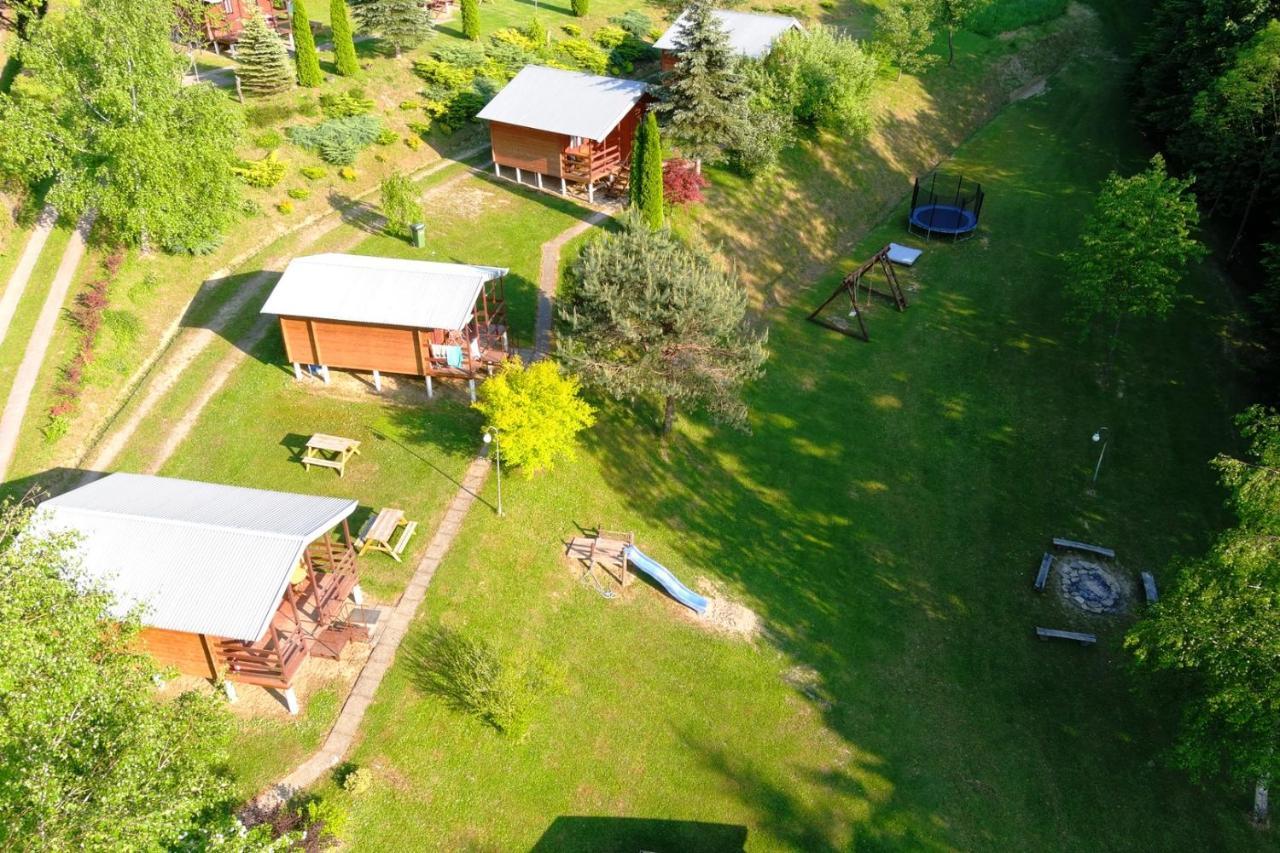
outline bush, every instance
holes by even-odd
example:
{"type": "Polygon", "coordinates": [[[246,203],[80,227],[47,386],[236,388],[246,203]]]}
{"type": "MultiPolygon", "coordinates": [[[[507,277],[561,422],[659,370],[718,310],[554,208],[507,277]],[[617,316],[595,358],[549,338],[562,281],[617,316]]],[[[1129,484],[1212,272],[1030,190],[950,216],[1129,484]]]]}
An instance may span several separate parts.
{"type": "Polygon", "coordinates": [[[433,57],[414,61],[414,72],[431,86],[445,92],[454,92],[463,90],[471,85],[476,75],[475,67],[461,67],[433,57]]]}
{"type": "Polygon", "coordinates": [[[352,182],[356,181],[358,177],[356,170],[349,166],[343,166],[338,172],[340,178],[345,181],[352,182]]]}
{"type": "Polygon", "coordinates": [[[969,26],[972,31],[987,37],[994,37],[1007,32],[1053,20],[1065,13],[1068,0],[1004,0],[986,6],[974,15],[969,26]]]}
{"type": "Polygon", "coordinates": [[[322,95],[320,99],[320,109],[326,118],[335,119],[369,114],[375,105],[372,100],[365,97],[363,91],[357,88],[345,93],[322,95]]]}
{"type": "Polygon", "coordinates": [[[571,0],[572,11],[576,17],[586,17],[589,13],[589,0],[571,0]]]}
{"type": "Polygon", "coordinates": [[[418,199],[418,193],[411,182],[404,175],[393,174],[380,181],[380,198],[382,211],[386,219],[388,233],[407,237],[409,233],[409,225],[423,220],[423,211],[418,199]]]}
{"type": "Polygon", "coordinates": [[[646,39],[653,27],[652,19],[642,11],[633,9],[621,15],[610,18],[609,22],[621,28],[637,40],[642,41],[646,39]]]}
{"type": "Polygon", "coordinates": [[[561,25],[561,30],[567,35],[576,37],[582,35],[582,29],[580,25],[571,23],[561,25]]]}
{"type": "Polygon", "coordinates": [[[681,205],[704,202],[703,189],[709,185],[707,178],[698,172],[693,161],[678,159],[665,161],[663,171],[663,187],[664,199],[670,204],[681,205]]]}
{"type": "Polygon", "coordinates": [[[368,790],[372,783],[373,775],[370,769],[363,767],[353,767],[348,769],[343,773],[339,783],[343,790],[353,796],[358,796],[368,790]]]}
{"type": "Polygon", "coordinates": [[[423,106],[420,101],[409,99],[410,100],[405,100],[399,103],[398,108],[403,111],[410,111],[419,109],[423,106]]]}
{"type": "Polygon", "coordinates": [[[480,37],[479,0],[461,0],[460,9],[461,25],[464,38],[476,42],[480,37]]]}
{"type": "Polygon", "coordinates": [[[528,53],[535,53],[540,46],[533,41],[522,31],[514,28],[504,28],[496,31],[490,35],[490,43],[497,45],[510,45],[519,48],[528,53]]]}
{"type": "Polygon", "coordinates": [[[417,133],[404,138],[404,143],[410,150],[415,151],[419,150],[423,143],[421,137],[417,133]]]}
{"type": "Polygon", "coordinates": [[[320,166],[309,166],[301,168],[300,173],[309,180],[317,180],[323,178],[327,175],[327,169],[320,166]]]}
{"type": "Polygon", "coordinates": [[[430,50],[430,56],[442,62],[462,68],[477,68],[485,63],[486,53],[484,46],[471,42],[459,42],[451,41],[441,43],[430,50]]]}
{"type": "Polygon", "coordinates": [[[770,109],[762,109],[752,106],[747,121],[729,154],[729,162],[736,169],[749,177],[767,172],[776,166],[783,151],[795,142],[794,121],[789,113],[783,113],[770,109]]]}
{"type": "Polygon", "coordinates": [[[311,190],[304,187],[294,187],[287,190],[287,194],[290,198],[301,201],[309,198],[311,194],[311,190]]]}
{"type": "Polygon", "coordinates": [[[294,205],[292,201],[286,200],[276,205],[278,211],[284,215],[291,215],[294,211],[294,205]]]}
{"type": "Polygon", "coordinates": [[[779,92],[798,123],[839,133],[865,133],[870,127],[869,97],[877,70],[877,62],[856,40],[829,26],[816,26],[804,33],[789,32],[780,39],[766,60],[766,66],[776,82],[779,92]]]}
{"type": "Polygon", "coordinates": [[[375,143],[382,146],[392,145],[399,139],[399,135],[389,128],[384,127],[375,139],[375,143]]]}
{"type": "Polygon", "coordinates": [[[557,56],[574,68],[593,74],[603,74],[607,69],[609,62],[609,56],[596,45],[582,38],[569,38],[556,43],[554,47],[557,56]]]}
{"type": "Polygon", "coordinates": [[[245,113],[246,119],[249,125],[260,128],[279,123],[291,117],[297,112],[296,108],[286,103],[255,104],[246,108],[245,113]]]}
{"type": "Polygon", "coordinates": [[[537,50],[547,46],[549,39],[548,34],[544,26],[536,16],[533,17],[528,25],[522,29],[523,32],[533,44],[537,50]]]}
{"type": "Polygon", "coordinates": [[[593,34],[592,38],[595,43],[607,49],[611,49],[623,43],[628,36],[628,32],[621,27],[612,25],[600,28],[593,34]]]}
{"type": "Polygon", "coordinates": [[[253,144],[260,149],[268,150],[273,150],[279,147],[284,141],[282,134],[277,129],[270,129],[255,136],[253,140],[253,144]]]}
{"type": "Polygon", "coordinates": [[[237,165],[232,167],[233,173],[249,186],[257,188],[271,188],[281,181],[286,173],[287,165],[283,160],[279,159],[276,152],[272,152],[262,159],[255,161],[242,161],[237,165]]]}
{"type": "Polygon", "coordinates": [[[328,120],[318,125],[289,127],[286,133],[290,140],[301,147],[318,152],[322,159],[333,165],[348,165],[353,162],[360,151],[378,139],[384,127],[382,121],[377,117],[362,115],[328,120]]]}

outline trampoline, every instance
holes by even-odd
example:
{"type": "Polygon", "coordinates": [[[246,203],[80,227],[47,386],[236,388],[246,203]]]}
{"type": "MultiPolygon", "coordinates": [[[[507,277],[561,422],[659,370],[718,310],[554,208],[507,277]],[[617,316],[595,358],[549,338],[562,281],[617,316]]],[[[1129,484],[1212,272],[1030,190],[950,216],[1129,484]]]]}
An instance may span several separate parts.
{"type": "Polygon", "coordinates": [[[935,235],[949,236],[954,240],[971,235],[978,226],[984,195],[981,185],[967,181],[962,177],[951,177],[936,172],[923,179],[916,178],[908,220],[908,229],[913,233],[921,233],[928,238],[935,235]]]}

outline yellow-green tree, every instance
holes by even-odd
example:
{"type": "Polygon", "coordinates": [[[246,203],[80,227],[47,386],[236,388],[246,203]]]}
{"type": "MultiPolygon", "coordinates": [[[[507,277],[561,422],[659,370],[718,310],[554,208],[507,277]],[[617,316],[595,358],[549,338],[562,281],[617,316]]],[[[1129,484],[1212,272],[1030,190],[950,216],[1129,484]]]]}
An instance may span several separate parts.
{"type": "Polygon", "coordinates": [[[526,366],[517,358],[507,362],[497,375],[482,384],[475,407],[485,416],[486,427],[497,429],[503,462],[520,467],[526,476],[549,469],[558,458],[572,458],[577,434],[595,423],[594,410],[582,397],[578,378],[564,373],[551,360],[541,360],[526,366]]]}

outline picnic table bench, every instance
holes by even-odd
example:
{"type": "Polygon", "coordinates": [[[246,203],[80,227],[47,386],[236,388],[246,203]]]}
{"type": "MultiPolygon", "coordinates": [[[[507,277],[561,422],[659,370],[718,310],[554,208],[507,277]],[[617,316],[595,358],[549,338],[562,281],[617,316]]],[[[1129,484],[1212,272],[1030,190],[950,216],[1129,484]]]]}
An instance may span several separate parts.
{"type": "Polygon", "coordinates": [[[1041,591],[1045,588],[1053,560],[1053,554],[1044,552],[1035,582],[1034,587],[1037,592],[1041,591]]]}
{"type": "Polygon", "coordinates": [[[1052,541],[1054,546],[1058,548],[1075,550],[1087,552],[1099,555],[1109,559],[1114,559],[1116,555],[1113,549],[1103,547],[1069,539],[1055,537],[1052,541]]]}
{"type": "Polygon", "coordinates": [[[1039,640],[1058,639],[1069,640],[1077,642],[1084,646],[1094,645],[1097,640],[1096,635],[1092,634],[1054,629],[1046,628],[1037,626],[1035,630],[1039,640]]]}
{"type": "Polygon", "coordinates": [[[344,476],[346,463],[354,455],[359,453],[360,441],[338,436],[323,434],[314,434],[307,440],[300,460],[307,470],[312,466],[328,467],[337,470],[340,477],[344,476]]]}
{"type": "Polygon", "coordinates": [[[1152,573],[1145,571],[1140,572],[1147,603],[1155,603],[1158,599],[1158,590],[1152,573]]]}
{"type": "Polygon", "coordinates": [[[404,511],[394,508],[385,508],[366,519],[358,533],[356,542],[358,554],[362,555],[369,549],[380,551],[388,554],[398,562],[417,526],[417,522],[405,520],[404,511]],[[396,536],[396,530],[400,530],[399,537],[396,536]]]}

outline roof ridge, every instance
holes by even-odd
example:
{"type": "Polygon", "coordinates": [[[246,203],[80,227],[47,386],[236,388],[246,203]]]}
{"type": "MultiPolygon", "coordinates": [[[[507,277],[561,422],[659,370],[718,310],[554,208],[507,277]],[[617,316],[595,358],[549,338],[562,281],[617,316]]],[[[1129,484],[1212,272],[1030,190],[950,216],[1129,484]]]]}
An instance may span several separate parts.
{"type": "MultiPolygon", "coordinates": [[[[59,504],[52,504],[50,509],[81,513],[97,517],[125,519],[172,526],[224,531],[261,536],[265,538],[285,540],[302,539],[309,534],[292,534],[231,525],[166,518],[135,513],[103,510],[59,504]]],[[[338,497],[331,500],[346,500],[338,497]]],[[[349,499],[347,503],[356,503],[349,499]]]]}

